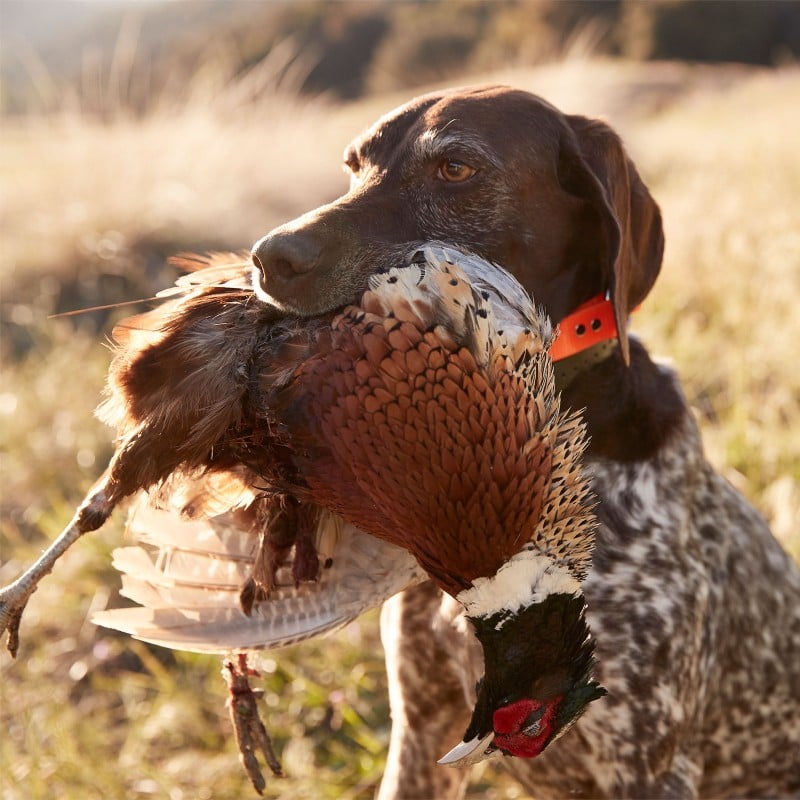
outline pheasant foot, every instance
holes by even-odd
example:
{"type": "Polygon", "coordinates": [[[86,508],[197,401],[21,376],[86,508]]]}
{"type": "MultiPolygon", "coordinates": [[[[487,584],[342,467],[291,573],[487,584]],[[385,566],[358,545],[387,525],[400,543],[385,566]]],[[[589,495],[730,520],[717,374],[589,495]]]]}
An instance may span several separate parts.
{"type": "Polygon", "coordinates": [[[240,760],[255,790],[262,796],[266,783],[257,756],[257,750],[261,751],[268,767],[276,777],[283,777],[281,766],[274,752],[270,738],[261,719],[257,704],[258,698],[264,693],[260,690],[254,690],[249,684],[249,677],[260,674],[248,665],[246,653],[239,653],[235,661],[229,660],[225,662],[223,672],[230,694],[227,704],[240,754],[240,760]]]}
{"type": "Polygon", "coordinates": [[[43,553],[36,562],[14,581],[0,590],[0,636],[7,631],[7,647],[12,657],[16,657],[19,645],[19,629],[22,615],[29,599],[43,578],[51,572],[56,562],[83,534],[97,529],[103,525],[110,515],[116,503],[110,498],[106,481],[101,479],[100,484],[88,495],[68,525],[43,553]]]}

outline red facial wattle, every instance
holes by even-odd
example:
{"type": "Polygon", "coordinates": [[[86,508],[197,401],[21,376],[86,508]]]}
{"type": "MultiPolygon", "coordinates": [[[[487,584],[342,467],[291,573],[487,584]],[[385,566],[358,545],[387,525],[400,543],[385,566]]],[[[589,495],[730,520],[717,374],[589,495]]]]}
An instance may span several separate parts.
{"type": "Polygon", "coordinates": [[[493,728],[496,734],[491,744],[504,752],[517,757],[532,758],[540,754],[546,745],[554,731],[554,722],[557,708],[562,698],[558,696],[545,703],[530,699],[520,700],[498,709],[493,713],[493,728]]]}

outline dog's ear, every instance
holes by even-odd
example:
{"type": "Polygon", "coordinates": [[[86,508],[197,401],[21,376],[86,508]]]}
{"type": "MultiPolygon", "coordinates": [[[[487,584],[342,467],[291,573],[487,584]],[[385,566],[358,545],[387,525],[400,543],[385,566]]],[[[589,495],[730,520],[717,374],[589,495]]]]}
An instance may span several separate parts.
{"type": "Polygon", "coordinates": [[[589,235],[598,240],[590,243],[594,251],[603,253],[602,271],[606,289],[610,291],[614,309],[620,347],[625,363],[629,363],[627,328],[628,315],[645,297],[654,283],[661,267],[664,239],[660,211],[627,155],[619,137],[605,123],[579,116],[566,116],[574,137],[566,133],[562,138],[559,156],[559,179],[563,188],[587,201],[596,213],[596,220],[589,235]]]}

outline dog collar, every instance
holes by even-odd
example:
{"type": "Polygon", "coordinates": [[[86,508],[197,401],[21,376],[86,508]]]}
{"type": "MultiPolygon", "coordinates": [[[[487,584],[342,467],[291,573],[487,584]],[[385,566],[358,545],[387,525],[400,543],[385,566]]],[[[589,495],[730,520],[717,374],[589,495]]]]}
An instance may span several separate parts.
{"type": "Polygon", "coordinates": [[[606,294],[599,294],[581,305],[573,312],[562,319],[558,325],[558,333],[550,351],[551,358],[555,362],[561,361],[587,350],[597,344],[618,337],[613,306],[606,294]]]}
{"type": "Polygon", "coordinates": [[[558,326],[558,332],[550,351],[554,366],[556,385],[560,390],[566,389],[578,375],[608,358],[617,347],[617,329],[613,306],[607,294],[599,294],[562,319],[558,326]]]}
{"type": "Polygon", "coordinates": [[[553,363],[556,388],[562,392],[574,381],[577,376],[605,360],[617,349],[617,341],[609,339],[592,346],[572,356],[557,361],[553,363]]]}

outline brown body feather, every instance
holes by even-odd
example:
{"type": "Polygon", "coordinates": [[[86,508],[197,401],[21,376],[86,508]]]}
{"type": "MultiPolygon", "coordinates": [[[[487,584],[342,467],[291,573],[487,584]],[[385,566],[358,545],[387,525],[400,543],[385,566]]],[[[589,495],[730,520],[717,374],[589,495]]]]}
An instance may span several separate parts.
{"type": "MultiPolygon", "coordinates": [[[[560,415],[547,357],[548,333],[538,328],[524,335],[525,317],[520,318],[517,329],[497,332],[490,306],[455,265],[444,264],[441,274],[430,276],[414,307],[397,301],[394,271],[374,278],[359,307],[350,308],[333,321],[330,345],[301,366],[284,396],[285,419],[294,432],[306,425],[311,435],[306,457],[297,458],[314,501],[335,511],[364,529],[410,551],[439,586],[455,596],[476,578],[491,575],[527,543],[535,540],[544,504],[550,495],[555,449],[571,438],[577,456],[581,447],[581,430],[575,419],[560,415]],[[483,352],[476,353],[479,336],[463,321],[471,317],[488,321],[483,352]],[[461,324],[441,325],[448,313],[461,324]]],[[[580,481],[575,459],[565,461],[561,452],[561,468],[569,466],[573,483],[580,481]]],[[[587,497],[578,495],[575,510],[585,511],[587,497]]],[[[547,553],[546,540],[536,543],[547,553]]],[[[534,317],[527,325],[539,326],[534,317]]]]}

